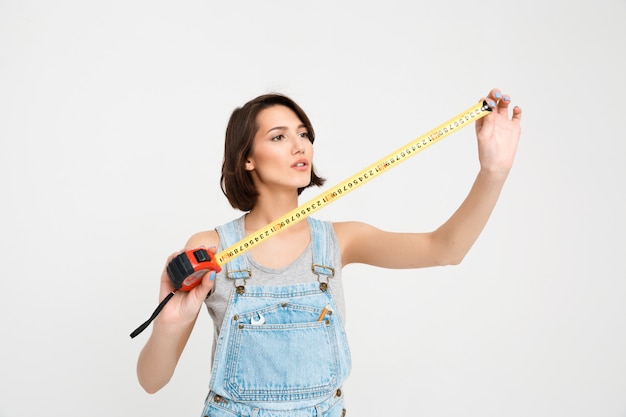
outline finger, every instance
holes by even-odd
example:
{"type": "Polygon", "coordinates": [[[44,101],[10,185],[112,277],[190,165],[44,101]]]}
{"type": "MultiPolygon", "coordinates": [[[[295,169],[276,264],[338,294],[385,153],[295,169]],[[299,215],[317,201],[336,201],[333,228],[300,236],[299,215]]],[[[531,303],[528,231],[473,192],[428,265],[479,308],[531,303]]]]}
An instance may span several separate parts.
{"type": "Polygon", "coordinates": [[[505,95],[501,97],[501,98],[497,103],[497,109],[498,113],[503,115],[508,116],[508,107],[511,101],[509,95],[505,95]]]}
{"type": "Polygon", "coordinates": [[[195,290],[199,301],[202,301],[208,297],[214,285],[217,272],[212,270],[202,276],[200,285],[196,288],[193,289],[195,290]]]}
{"type": "Polygon", "coordinates": [[[521,121],[522,115],[522,110],[519,106],[515,106],[513,109],[513,111],[512,120],[517,122],[518,123],[522,122],[521,121]]]}
{"type": "Polygon", "coordinates": [[[160,285],[160,299],[163,299],[167,293],[173,292],[176,291],[176,290],[168,274],[166,269],[164,267],[164,269],[161,276],[160,285]]]}
{"type": "Polygon", "coordinates": [[[502,92],[498,88],[494,88],[489,92],[488,97],[496,101],[499,101],[503,96],[502,92]]]}

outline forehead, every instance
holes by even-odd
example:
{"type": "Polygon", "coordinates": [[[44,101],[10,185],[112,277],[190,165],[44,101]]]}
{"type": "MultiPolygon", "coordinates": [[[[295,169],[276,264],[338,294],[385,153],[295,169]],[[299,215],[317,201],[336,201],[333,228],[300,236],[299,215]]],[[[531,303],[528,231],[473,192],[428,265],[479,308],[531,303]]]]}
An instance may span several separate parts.
{"type": "Polygon", "coordinates": [[[293,110],[283,105],[275,105],[264,109],[259,112],[256,119],[258,130],[264,133],[268,130],[277,127],[298,127],[304,124],[293,110]]]}

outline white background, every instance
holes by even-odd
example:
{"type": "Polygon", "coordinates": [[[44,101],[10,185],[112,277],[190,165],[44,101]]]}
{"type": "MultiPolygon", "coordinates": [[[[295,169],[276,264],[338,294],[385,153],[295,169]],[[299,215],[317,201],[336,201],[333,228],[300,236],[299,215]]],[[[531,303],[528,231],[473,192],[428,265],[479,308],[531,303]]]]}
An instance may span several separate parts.
{"type": "MultiPolygon", "coordinates": [[[[237,217],[218,188],[224,130],[231,110],[257,95],[276,90],[292,97],[307,111],[316,129],[316,166],[331,186],[467,108],[494,87],[499,87],[524,109],[523,134],[516,162],[489,224],[462,265],[400,272],[359,266],[346,267],[347,324],[355,368],[345,388],[349,416],[626,416],[626,211],[625,80],[626,4],[625,0],[448,2],[374,1],[158,1],[0,0],[0,256],[4,289],[0,303],[0,417],[60,416],[199,416],[208,385],[211,321],[204,310],[171,383],[154,396],[141,391],[135,376],[136,358],[150,331],[130,340],[129,333],[148,317],[157,304],[158,279],[167,255],[180,248],[191,234],[237,217]]],[[[319,219],[362,220],[391,231],[428,231],[440,225],[464,199],[478,168],[473,126],[459,132],[318,213],[319,219]]],[[[302,196],[308,200],[324,190],[312,189],[302,196]]]]}

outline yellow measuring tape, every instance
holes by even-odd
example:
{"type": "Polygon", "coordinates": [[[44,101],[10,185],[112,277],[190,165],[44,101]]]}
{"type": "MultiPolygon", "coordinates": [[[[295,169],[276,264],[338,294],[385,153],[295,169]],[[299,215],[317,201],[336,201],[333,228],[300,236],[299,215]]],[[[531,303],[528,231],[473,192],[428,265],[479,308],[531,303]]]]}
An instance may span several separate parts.
{"type": "MultiPolygon", "coordinates": [[[[491,110],[487,103],[483,101],[425,134],[393,152],[327,191],[301,205],[270,224],[260,229],[215,255],[218,265],[222,265],[249,250],[280,232],[302,220],[339,198],[359,187],[438,141],[461,128],[487,115],[491,110]]],[[[143,331],[154,319],[160,312],[167,302],[173,297],[176,289],[167,295],[161,302],[148,320],[131,333],[131,339],[143,331]]]]}
{"type": "Polygon", "coordinates": [[[278,233],[299,222],[334,201],[368,182],[447,136],[487,115],[491,110],[487,103],[484,101],[470,108],[386,156],[345,180],[260,229],[220,252],[215,255],[218,264],[222,265],[244,253],[278,233]]]}

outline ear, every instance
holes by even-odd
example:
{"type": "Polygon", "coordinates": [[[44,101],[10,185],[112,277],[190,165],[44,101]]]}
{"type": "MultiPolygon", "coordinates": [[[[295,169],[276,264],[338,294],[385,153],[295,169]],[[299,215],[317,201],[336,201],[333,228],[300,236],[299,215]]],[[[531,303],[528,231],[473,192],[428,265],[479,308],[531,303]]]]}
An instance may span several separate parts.
{"type": "Polygon", "coordinates": [[[245,165],[245,169],[248,171],[253,171],[254,169],[254,164],[251,159],[248,158],[246,161],[245,165]]]}

